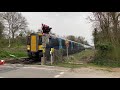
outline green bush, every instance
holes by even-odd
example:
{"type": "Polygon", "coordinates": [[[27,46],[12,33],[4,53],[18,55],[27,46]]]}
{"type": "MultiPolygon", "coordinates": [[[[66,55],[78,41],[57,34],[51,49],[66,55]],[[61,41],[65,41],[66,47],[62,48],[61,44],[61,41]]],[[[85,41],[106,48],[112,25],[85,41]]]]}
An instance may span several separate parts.
{"type": "Polygon", "coordinates": [[[8,40],[6,39],[1,39],[0,42],[0,48],[7,47],[8,45],[8,40]]]}
{"type": "Polygon", "coordinates": [[[97,57],[100,57],[98,56],[103,57],[107,57],[110,52],[112,52],[113,48],[113,45],[110,43],[99,43],[96,45],[97,51],[98,49],[97,57]]]}
{"type": "Polygon", "coordinates": [[[95,45],[97,46],[97,52],[95,56],[95,58],[93,62],[98,65],[108,66],[117,67],[115,66],[120,66],[120,47],[117,43],[117,45],[114,43],[101,43],[103,44],[99,44],[95,45]]]}

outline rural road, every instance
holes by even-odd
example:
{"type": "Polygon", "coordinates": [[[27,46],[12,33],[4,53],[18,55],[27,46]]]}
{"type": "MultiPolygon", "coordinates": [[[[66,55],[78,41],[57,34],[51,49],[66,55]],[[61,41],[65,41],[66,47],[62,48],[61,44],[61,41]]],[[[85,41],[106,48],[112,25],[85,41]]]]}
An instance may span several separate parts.
{"type": "Polygon", "coordinates": [[[23,65],[25,66],[18,64],[7,64],[3,65],[0,65],[0,78],[120,78],[120,70],[118,71],[115,70],[113,71],[104,70],[91,68],[87,67],[83,67],[75,69],[66,68],[53,66],[48,66],[32,65],[23,65]]]}

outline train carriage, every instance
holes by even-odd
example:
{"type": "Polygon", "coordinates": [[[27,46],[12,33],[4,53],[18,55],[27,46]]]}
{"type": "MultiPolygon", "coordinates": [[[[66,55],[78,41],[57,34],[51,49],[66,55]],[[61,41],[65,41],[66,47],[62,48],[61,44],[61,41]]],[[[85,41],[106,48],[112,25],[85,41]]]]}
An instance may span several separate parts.
{"type": "MultiPolygon", "coordinates": [[[[41,34],[36,33],[36,34],[33,33],[29,35],[27,39],[27,48],[28,56],[31,58],[41,58],[43,55],[43,44],[42,46],[43,40],[42,42],[43,38],[42,40],[43,35],[41,34]]],[[[68,54],[66,52],[67,46],[66,48],[66,39],[65,39],[51,35],[50,36],[48,39],[50,39],[47,41],[49,41],[46,45],[46,55],[49,59],[50,55],[50,49],[53,48],[56,50],[58,50],[62,49],[63,51],[63,55],[64,55],[68,54]]],[[[68,48],[68,52],[69,54],[73,54],[77,52],[79,52],[83,50],[84,50],[84,46],[82,44],[69,40],[67,40],[68,42],[69,47],[68,48]]]]}

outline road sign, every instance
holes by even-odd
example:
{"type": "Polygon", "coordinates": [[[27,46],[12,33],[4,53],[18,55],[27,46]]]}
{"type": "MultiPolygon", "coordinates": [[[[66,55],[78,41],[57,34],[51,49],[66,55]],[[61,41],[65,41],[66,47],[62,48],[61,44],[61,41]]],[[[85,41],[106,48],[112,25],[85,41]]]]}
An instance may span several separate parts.
{"type": "Polygon", "coordinates": [[[42,37],[42,41],[46,47],[47,42],[48,44],[49,42],[49,35],[43,35],[42,37]]]}
{"type": "Polygon", "coordinates": [[[67,48],[68,46],[69,48],[69,41],[67,39],[65,43],[67,48]]]}

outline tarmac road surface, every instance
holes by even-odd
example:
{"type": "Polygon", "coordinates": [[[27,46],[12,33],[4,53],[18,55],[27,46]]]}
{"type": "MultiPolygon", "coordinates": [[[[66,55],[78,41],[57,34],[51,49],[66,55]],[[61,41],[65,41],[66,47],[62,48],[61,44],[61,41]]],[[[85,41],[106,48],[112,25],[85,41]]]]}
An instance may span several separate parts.
{"type": "Polygon", "coordinates": [[[54,66],[49,66],[33,65],[28,65],[12,64],[7,64],[3,65],[0,65],[0,78],[119,78],[120,76],[120,72],[118,73],[110,72],[101,70],[97,70],[89,68],[81,68],[73,70],[69,68],[58,67],[54,66]]]}

